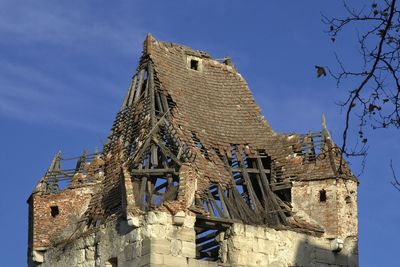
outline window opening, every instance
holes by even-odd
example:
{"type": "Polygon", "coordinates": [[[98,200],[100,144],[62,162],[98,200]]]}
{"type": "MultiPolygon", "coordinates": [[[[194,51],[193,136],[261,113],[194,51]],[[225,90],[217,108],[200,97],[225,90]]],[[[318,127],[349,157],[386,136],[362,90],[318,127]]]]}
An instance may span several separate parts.
{"type": "Polygon", "coordinates": [[[326,202],[327,199],[326,192],[323,188],[319,193],[319,201],[322,202],[326,202]]]}
{"type": "Polygon", "coordinates": [[[194,70],[198,71],[199,63],[199,61],[194,59],[191,59],[190,62],[190,67],[193,71],[194,70]]]}
{"type": "Polygon", "coordinates": [[[220,238],[221,233],[225,233],[230,226],[230,224],[225,223],[213,220],[213,221],[198,217],[195,224],[196,238],[196,259],[215,262],[220,260],[219,255],[221,244],[220,238]]]}
{"type": "Polygon", "coordinates": [[[54,218],[58,216],[59,214],[59,210],[58,206],[52,206],[50,207],[51,211],[51,216],[54,218]]]}

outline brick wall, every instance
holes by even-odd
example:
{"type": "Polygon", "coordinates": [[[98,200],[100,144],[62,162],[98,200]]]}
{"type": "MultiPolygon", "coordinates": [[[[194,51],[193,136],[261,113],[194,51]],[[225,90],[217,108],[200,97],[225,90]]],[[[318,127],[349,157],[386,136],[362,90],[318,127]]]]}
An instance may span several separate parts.
{"type": "Polygon", "coordinates": [[[85,211],[92,195],[92,189],[87,187],[82,188],[67,189],[57,194],[45,195],[33,194],[30,199],[31,221],[30,227],[33,227],[29,231],[31,236],[33,249],[41,249],[50,246],[51,242],[58,239],[67,226],[70,227],[77,219],[82,212],[85,211]]]}
{"type": "Polygon", "coordinates": [[[324,179],[326,180],[303,181],[297,181],[293,182],[292,195],[293,212],[304,211],[312,220],[316,222],[324,228],[326,237],[339,237],[343,239],[349,236],[357,236],[357,182],[352,180],[336,179],[324,179]],[[320,201],[320,191],[325,190],[326,200],[320,201]]]}

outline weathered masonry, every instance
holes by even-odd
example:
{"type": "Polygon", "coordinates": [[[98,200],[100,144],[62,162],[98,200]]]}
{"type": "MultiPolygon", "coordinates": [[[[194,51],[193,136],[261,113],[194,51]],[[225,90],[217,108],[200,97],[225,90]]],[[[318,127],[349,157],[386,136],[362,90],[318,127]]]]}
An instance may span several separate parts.
{"type": "Polygon", "coordinates": [[[125,98],[112,126],[107,142],[102,151],[67,159],[59,152],[29,198],[29,229],[28,266],[75,266],[80,267],[127,266],[276,266],[358,266],[357,231],[357,181],[346,165],[340,164],[340,151],[333,142],[323,119],[321,131],[302,134],[275,133],[262,115],[245,81],[228,58],[223,60],[214,59],[207,53],[181,45],[159,41],[148,35],[144,43],[143,53],[125,98]]]}

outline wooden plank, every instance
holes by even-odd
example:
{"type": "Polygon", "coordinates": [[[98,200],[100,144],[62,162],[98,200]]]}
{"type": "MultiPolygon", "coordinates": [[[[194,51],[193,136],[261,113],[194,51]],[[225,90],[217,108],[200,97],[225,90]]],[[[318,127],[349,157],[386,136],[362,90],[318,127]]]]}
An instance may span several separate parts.
{"type": "Polygon", "coordinates": [[[157,192],[164,188],[164,187],[168,186],[168,182],[165,182],[159,185],[154,188],[153,192],[157,192]]]}
{"type": "Polygon", "coordinates": [[[287,223],[287,220],[285,215],[280,209],[276,199],[277,196],[273,193],[269,185],[269,182],[267,177],[264,171],[264,168],[261,160],[258,156],[257,159],[257,165],[260,170],[261,170],[260,174],[262,179],[261,179],[263,183],[265,192],[269,200],[272,202],[273,206],[273,210],[277,210],[277,212],[278,216],[283,223],[287,223]]]}
{"type": "Polygon", "coordinates": [[[230,215],[230,219],[236,219],[240,220],[241,218],[239,213],[238,213],[236,205],[233,202],[232,198],[228,197],[227,197],[223,195],[223,197],[224,201],[227,206],[228,209],[227,209],[230,215]]]}
{"type": "Polygon", "coordinates": [[[197,215],[196,218],[196,225],[210,228],[215,229],[213,228],[218,228],[217,226],[219,225],[225,227],[229,227],[234,223],[240,222],[240,221],[232,219],[212,217],[208,217],[200,215],[197,215]]]}
{"type": "Polygon", "coordinates": [[[137,86],[137,88],[134,98],[133,104],[136,104],[138,101],[142,93],[143,80],[145,71],[144,67],[139,73],[139,78],[137,86]]]}
{"type": "Polygon", "coordinates": [[[153,165],[156,169],[158,166],[158,151],[157,147],[153,144],[151,146],[151,156],[153,165]]]}
{"type": "Polygon", "coordinates": [[[168,116],[170,112],[170,110],[167,98],[163,93],[160,93],[162,103],[164,111],[167,115],[168,116]]]}
{"type": "MultiPolygon", "coordinates": [[[[255,168],[243,168],[239,167],[241,168],[231,168],[231,171],[235,173],[243,173],[241,172],[246,171],[248,173],[256,173],[256,174],[260,173],[260,170],[255,168]]],[[[270,172],[270,170],[264,169],[264,173],[269,174],[270,172]]]]}
{"type": "Polygon", "coordinates": [[[217,187],[217,188],[220,201],[222,206],[224,217],[229,218],[230,218],[229,212],[225,202],[225,197],[223,192],[219,184],[217,187]]]}
{"type": "Polygon", "coordinates": [[[196,246],[196,250],[200,251],[209,249],[216,246],[219,246],[219,242],[218,242],[215,240],[209,242],[196,246]]]}
{"type": "Polygon", "coordinates": [[[175,169],[171,168],[162,168],[160,169],[132,169],[131,172],[132,175],[140,175],[159,176],[164,175],[167,173],[172,173],[178,175],[179,173],[180,172],[176,172],[175,169]]]}
{"type": "Polygon", "coordinates": [[[148,147],[152,138],[151,138],[159,128],[159,126],[161,123],[165,123],[165,119],[163,116],[155,125],[144,139],[145,139],[145,141],[142,145],[142,146],[136,154],[131,162],[136,163],[137,163],[137,160],[142,156],[144,152],[148,147]]]}
{"type": "Polygon", "coordinates": [[[153,140],[159,147],[165,155],[171,158],[174,162],[180,166],[182,165],[182,164],[176,156],[161,142],[154,136],[153,135],[153,140]]]}
{"type": "Polygon", "coordinates": [[[267,205],[267,197],[263,186],[261,180],[260,176],[257,173],[256,175],[256,179],[258,184],[261,191],[262,196],[263,200],[262,198],[264,208],[264,210],[267,205]]]}
{"type": "Polygon", "coordinates": [[[169,200],[169,197],[175,193],[175,190],[177,193],[177,189],[173,184],[173,176],[171,174],[167,174],[167,182],[168,184],[163,198],[163,202],[165,200],[169,200]]]}
{"type": "MultiPolygon", "coordinates": [[[[212,232],[205,235],[201,237],[197,238],[196,239],[196,243],[199,244],[200,244],[206,241],[214,238],[220,234],[220,232],[216,230],[215,232],[212,232]]],[[[211,230],[208,229],[204,232],[209,231],[211,230]]]]}
{"type": "MultiPolygon", "coordinates": [[[[262,209],[261,203],[260,203],[256,194],[253,188],[252,183],[250,179],[249,175],[246,168],[243,168],[243,172],[242,172],[244,180],[245,180],[247,191],[248,189],[249,196],[253,202],[254,210],[257,212],[255,213],[260,213],[262,209]]],[[[244,166],[244,161],[242,157],[241,161],[241,165],[244,166]]]]}
{"type": "Polygon", "coordinates": [[[229,163],[228,159],[226,155],[223,155],[223,160],[225,164],[229,169],[232,180],[234,185],[231,190],[232,196],[229,198],[225,198],[227,199],[226,203],[231,207],[229,211],[232,216],[232,212],[234,213],[236,218],[246,221],[248,216],[247,215],[246,209],[250,209],[249,208],[245,203],[246,208],[243,208],[243,204],[245,204],[241,202],[244,201],[237,190],[236,186],[236,182],[231,171],[230,170],[231,169],[229,163]],[[238,195],[239,195],[240,200],[238,200],[233,196],[238,195]]]}
{"type": "Polygon", "coordinates": [[[148,81],[148,87],[150,102],[150,115],[151,127],[154,127],[155,123],[156,125],[155,110],[155,97],[154,78],[154,72],[152,63],[150,62],[148,65],[148,73],[147,77],[148,81]]]}
{"type": "Polygon", "coordinates": [[[160,97],[160,93],[156,90],[155,91],[155,96],[156,104],[160,113],[163,114],[165,113],[164,109],[162,105],[160,97]]]}
{"type": "Polygon", "coordinates": [[[183,147],[184,147],[182,143],[179,147],[178,155],[177,156],[178,161],[179,160],[181,156],[183,151],[183,147]]]}
{"type": "Polygon", "coordinates": [[[137,75],[135,75],[131,84],[128,101],[127,102],[126,106],[131,106],[133,102],[136,91],[135,89],[137,84],[137,75]]]}
{"type": "Polygon", "coordinates": [[[215,247],[217,248],[207,251],[200,251],[196,252],[196,257],[200,258],[201,259],[206,259],[204,258],[212,259],[214,261],[218,260],[219,254],[219,247],[215,247]]]}
{"type": "Polygon", "coordinates": [[[214,211],[210,203],[210,201],[208,198],[204,200],[207,206],[208,210],[211,215],[211,216],[216,217],[214,213],[214,211]]]}
{"type": "Polygon", "coordinates": [[[145,202],[144,198],[146,193],[146,189],[147,177],[145,176],[142,177],[141,185],[139,193],[139,206],[143,211],[145,207],[145,202]]]}
{"type": "Polygon", "coordinates": [[[154,186],[153,182],[149,179],[147,181],[147,188],[148,202],[148,206],[152,206],[152,198],[154,186]]]}
{"type": "Polygon", "coordinates": [[[292,188],[292,185],[289,181],[289,183],[278,185],[271,184],[271,187],[272,191],[277,191],[281,190],[288,189],[292,188]]]}
{"type": "Polygon", "coordinates": [[[207,190],[208,196],[211,201],[213,205],[217,210],[219,217],[222,217],[224,215],[221,209],[218,205],[216,201],[212,195],[211,194],[209,190],[207,190]]]}

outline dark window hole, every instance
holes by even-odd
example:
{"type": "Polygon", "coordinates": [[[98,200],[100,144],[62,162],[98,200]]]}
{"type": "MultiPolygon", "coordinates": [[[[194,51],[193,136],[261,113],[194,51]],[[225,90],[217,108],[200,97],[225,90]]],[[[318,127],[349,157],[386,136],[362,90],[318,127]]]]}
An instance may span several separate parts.
{"type": "Polygon", "coordinates": [[[52,206],[50,207],[51,211],[51,216],[54,218],[58,216],[59,214],[59,210],[58,206],[52,206]]]}
{"type": "Polygon", "coordinates": [[[197,60],[191,59],[190,62],[190,67],[193,71],[194,70],[198,71],[199,63],[199,61],[197,60]]]}
{"type": "Polygon", "coordinates": [[[319,193],[319,201],[322,202],[326,202],[327,199],[326,192],[323,188],[319,193]]]}

